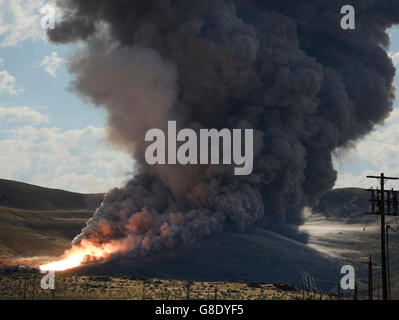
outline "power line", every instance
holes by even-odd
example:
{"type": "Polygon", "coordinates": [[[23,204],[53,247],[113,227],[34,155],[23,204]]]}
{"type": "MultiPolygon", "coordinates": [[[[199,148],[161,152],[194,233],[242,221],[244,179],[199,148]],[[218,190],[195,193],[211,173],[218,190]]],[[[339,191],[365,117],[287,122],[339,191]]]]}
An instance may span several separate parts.
{"type": "Polygon", "coordinates": [[[371,205],[372,209],[370,214],[380,215],[381,243],[381,264],[382,294],[383,300],[388,300],[388,281],[387,276],[386,253],[386,244],[385,215],[397,215],[398,213],[398,191],[384,191],[385,183],[389,180],[398,180],[399,178],[395,177],[385,177],[383,172],[379,176],[366,176],[369,178],[378,179],[380,183],[380,190],[368,189],[371,193],[371,205]],[[387,195],[387,199],[385,200],[385,194],[387,195]],[[395,212],[391,214],[391,209],[395,212]],[[385,211],[385,202],[387,206],[385,211]],[[378,209],[376,212],[376,205],[378,209]],[[390,206],[393,205],[393,208],[390,206]]]}

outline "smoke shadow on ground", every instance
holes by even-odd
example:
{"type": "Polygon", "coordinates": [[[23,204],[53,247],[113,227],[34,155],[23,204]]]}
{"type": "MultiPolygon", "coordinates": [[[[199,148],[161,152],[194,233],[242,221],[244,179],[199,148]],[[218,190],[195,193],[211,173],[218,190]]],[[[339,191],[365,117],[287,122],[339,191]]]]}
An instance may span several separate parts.
{"type": "Polygon", "coordinates": [[[180,248],[176,250],[142,258],[135,258],[123,257],[118,260],[109,261],[102,264],[93,264],[71,270],[67,273],[90,275],[133,275],[139,277],[185,280],[206,281],[245,281],[271,283],[282,282],[300,286],[302,281],[298,270],[304,269],[315,277],[317,286],[324,290],[330,290],[339,278],[339,261],[315,250],[300,242],[265,229],[253,228],[242,233],[227,232],[220,233],[199,241],[189,246],[180,248]]]}

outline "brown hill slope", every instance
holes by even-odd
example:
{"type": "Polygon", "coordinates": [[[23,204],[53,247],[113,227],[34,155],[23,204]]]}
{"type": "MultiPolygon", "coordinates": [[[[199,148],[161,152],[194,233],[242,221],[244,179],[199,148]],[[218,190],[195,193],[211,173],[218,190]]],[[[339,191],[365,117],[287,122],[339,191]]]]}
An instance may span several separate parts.
{"type": "Polygon", "coordinates": [[[57,256],[70,246],[70,242],[80,231],[87,221],[92,215],[94,210],[102,201],[103,194],[92,194],[88,195],[41,187],[14,181],[0,179],[0,258],[43,256],[57,256]]]}
{"type": "Polygon", "coordinates": [[[15,181],[0,179],[0,206],[32,210],[38,210],[71,209],[75,210],[77,209],[94,210],[102,200],[103,194],[83,194],[70,192],[62,190],[53,189],[37,186],[15,181]]]}

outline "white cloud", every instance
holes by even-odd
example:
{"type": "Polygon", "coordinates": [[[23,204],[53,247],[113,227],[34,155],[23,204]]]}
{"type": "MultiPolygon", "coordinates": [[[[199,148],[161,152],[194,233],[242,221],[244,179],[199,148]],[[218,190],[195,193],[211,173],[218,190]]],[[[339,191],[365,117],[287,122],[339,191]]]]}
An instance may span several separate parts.
{"type": "Polygon", "coordinates": [[[0,66],[3,66],[4,64],[4,58],[1,58],[0,56],[0,66]]]}
{"type": "Polygon", "coordinates": [[[104,141],[106,129],[89,126],[83,129],[62,131],[58,128],[36,128],[29,125],[12,130],[7,130],[4,137],[0,138],[0,148],[1,178],[16,180],[49,187],[81,192],[103,192],[122,184],[129,178],[133,163],[127,154],[111,149],[104,141]]]}
{"type": "Polygon", "coordinates": [[[45,39],[45,30],[41,30],[40,23],[41,18],[40,11],[41,7],[49,1],[41,0],[0,0],[0,46],[14,46],[23,41],[29,39],[45,39]]]}
{"type": "Polygon", "coordinates": [[[397,52],[390,52],[388,53],[393,62],[394,65],[397,66],[398,66],[399,62],[399,51],[397,52]]]}
{"type": "Polygon", "coordinates": [[[15,95],[23,91],[23,90],[20,89],[16,89],[15,86],[16,79],[10,74],[5,70],[1,71],[0,72],[0,95],[5,94],[11,95],[15,95]]]}
{"type": "Polygon", "coordinates": [[[26,106],[14,107],[6,107],[0,105],[0,121],[13,122],[27,122],[35,124],[48,123],[49,121],[49,117],[38,112],[26,106]]]}
{"type": "Polygon", "coordinates": [[[346,187],[355,186],[367,188],[376,183],[366,178],[366,175],[375,175],[383,172],[388,175],[399,176],[399,109],[394,109],[390,116],[387,120],[386,125],[373,132],[368,136],[357,144],[354,149],[347,151],[343,159],[335,159],[335,167],[346,173],[339,173],[335,187],[346,187]],[[375,171],[368,169],[363,170],[358,174],[347,173],[344,169],[350,162],[355,163],[360,163],[358,162],[369,163],[372,167],[376,168],[375,171]]]}
{"type": "Polygon", "coordinates": [[[51,76],[55,77],[56,75],[56,71],[59,67],[61,63],[63,60],[63,58],[59,58],[57,52],[52,52],[51,55],[45,56],[41,62],[41,65],[47,73],[48,72],[51,76]]]}
{"type": "Polygon", "coordinates": [[[338,178],[335,184],[334,188],[356,187],[363,188],[369,188],[375,185],[375,181],[371,180],[365,176],[370,175],[375,175],[380,173],[369,170],[364,170],[360,175],[356,175],[349,173],[343,173],[338,175],[338,178]]]}

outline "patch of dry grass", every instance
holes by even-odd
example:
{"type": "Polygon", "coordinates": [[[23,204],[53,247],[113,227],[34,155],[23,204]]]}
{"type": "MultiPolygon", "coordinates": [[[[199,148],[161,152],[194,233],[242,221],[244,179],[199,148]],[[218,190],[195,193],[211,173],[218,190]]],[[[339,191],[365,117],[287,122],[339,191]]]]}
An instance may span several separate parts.
{"type": "MultiPolygon", "coordinates": [[[[132,278],[115,276],[111,277],[70,275],[56,274],[55,290],[43,290],[40,286],[41,274],[34,272],[16,272],[16,273],[0,275],[0,299],[125,299],[139,300],[143,299],[152,300],[184,300],[188,298],[194,300],[268,300],[277,299],[290,300],[303,298],[303,292],[299,290],[293,291],[284,291],[271,284],[258,284],[254,287],[242,282],[190,282],[189,287],[187,281],[153,279],[139,280],[132,278]]],[[[313,298],[313,294],[305,293],[305,298],[313,298]]],[[[323,300],[331,298],[323,294],[323,300]]],[[[320,299],[320,295],[316,295],[316,299],[320,299]]]]}

